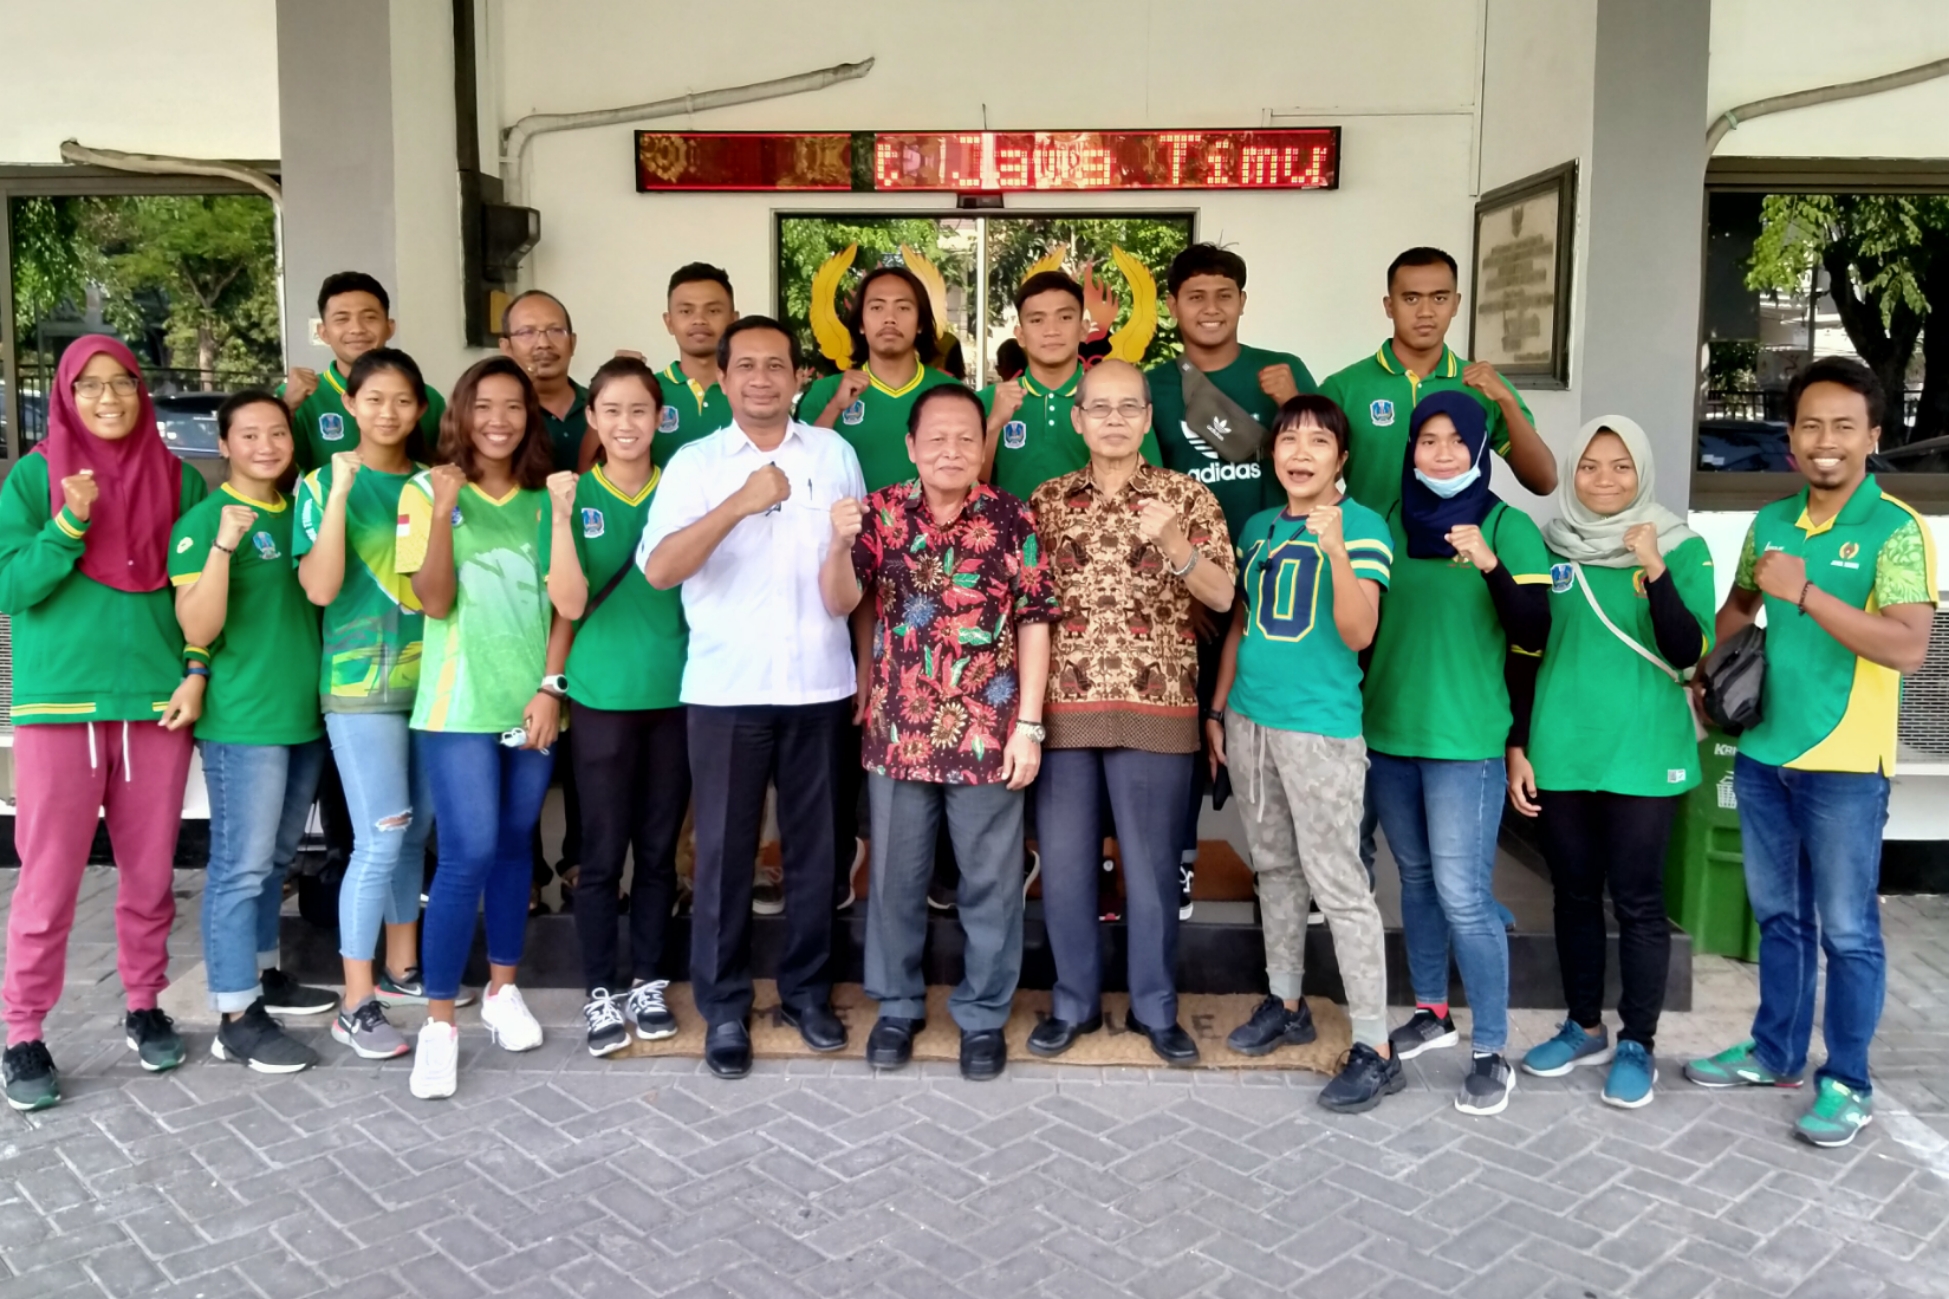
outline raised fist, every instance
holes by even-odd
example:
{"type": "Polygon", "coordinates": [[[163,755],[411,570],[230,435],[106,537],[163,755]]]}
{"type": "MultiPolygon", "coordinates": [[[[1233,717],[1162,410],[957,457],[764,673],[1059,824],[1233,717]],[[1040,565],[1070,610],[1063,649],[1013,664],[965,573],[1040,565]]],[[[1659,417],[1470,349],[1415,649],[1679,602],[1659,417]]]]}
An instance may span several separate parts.
{"type": "Polygon", "coordinates": [[[84,522],[89,521],[91,508],[100,492],[91,470],[82,470],[76,474],[64,477],[61,483],[66,509],[78,520],[84,522]]]}
{"type": "Polygon", "coordinates": [[[574,471],[559,471],[549,475],[546,481],[546,485],[556,516],[564,516],[573,514],[578,476],[574,471]]]}
{"type": "Polygon", "coordinates": [[[1024,390],[1019,380],[1010,380],[997,384],[994,393],[991,419],[998,422],[1006,421],[1018,411],[1025,398],[1024,390]]]}
{"type": "Polygon", "coordinates": [[[740,514],[746,517],[762,514],[781,504],[790,496],[790,485],[785,473],[775,465],[767,464],[753,472],[732,498],[740,514]]]}
{"type": "Polygon", "coordinates": [[[464,472],[459,466],[450,463],[433,466],[429,472],[430,484],[432,488],[433,504],[437,514],[449,513],[457,504],[460,493],[467,480],[464,472]]]}
{"type": "Polygon", "coordinates": [[[334,452],[330,462],[332,472],[331,495],[342,498],[348,496],[362,463],[356,450],[334,452]]]}
{"type": "Polygon", "coordinates": [[[256,517],[256,511],[249,506],[238,504],[224,506],[220,512],[220,522],[216,540],[217,544],[226,550],[234,550],[246,534],[256,517]]]}
{"type": "Polygon", "coordinates": [[[866,390],[870,381],[863,369],[853,369],[843,373],[840,377],[835,396],[842,409],[848,406],[866,390]]]}
{"type": "Polygon", "coordinates": [[[287,409],[295,411],[317,388],[320,379],[317,371],[306,367],[293,366],[287,374],[282,399],[287,409]]]}
{"type": "Polygon", "coordinates": [[[831,512],[832,528],[835,541],[849,545],[863,531],[864,513],[862,502],[852,498],[842,498],[833,505],[831,512]]]}

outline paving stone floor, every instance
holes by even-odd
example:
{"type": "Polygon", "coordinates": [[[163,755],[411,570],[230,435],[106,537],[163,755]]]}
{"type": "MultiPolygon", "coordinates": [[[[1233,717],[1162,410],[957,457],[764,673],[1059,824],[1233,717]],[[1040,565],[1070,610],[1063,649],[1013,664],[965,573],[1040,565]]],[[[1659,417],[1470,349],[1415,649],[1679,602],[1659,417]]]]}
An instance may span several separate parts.
{"type": "MultiPolygon", "coordinates": [[[[1703,1093],[1677,1077],[1683,1055],[1742,1037],[1754,992],[1749,968],[1701,957],[1694,1013],[1668,1016],[1659,1040],[1664,1082],[1653,1106],[1626,1114],[1599,1105],[1600,1070],[1553,1082],[1525,1079],[1504,1116],[1471,1120],[1451,1108],[1464,1053],[1439,1051],[1409,1064],[1410,1088],[1369,1115],[1338,1119],[1316,1109],[1317,1075],[1014,1066],[1000,1083],[966,1085],[949,1066],[872,1078],[860,1063],[762,1062],[747,1081],[720,1084],[690,1061],[593,1062],[581,1048],[573,996],[532,998],[551,1035],[542,1050],[511,1057],[466,1033],[460,1096],[442,1104],[412,1100],[405,1065],[357,1063],[327,1038],[324,1019],[293,1022],[327,1057],[312,1073],[275,1080],[211,1061],[194,934],[200,873],[181,874],[173,997],[192,1042],[192,1062],[170,1076],[144,1076],[120,1039],[110,870],[88,872],[64,1003],[47,1027],[69,1100],[43,1115],[0,1114],[0,1296],[475,1296],[979,1296],[1388,1296],[1659,1296],[1949,1296],[1949,898],[1888,899],[1889,1003],[1877,1049],[1878,1121],[1851,1149],[1820,1152],[1788,1138],[1804,1093],[1703,1093]]],[[[1547,1013],[1514,1015],[1517,1051],[1552,1031],[1547,1013]]],[[[0,870],[0,906],[14,873],[0,870]]]]}

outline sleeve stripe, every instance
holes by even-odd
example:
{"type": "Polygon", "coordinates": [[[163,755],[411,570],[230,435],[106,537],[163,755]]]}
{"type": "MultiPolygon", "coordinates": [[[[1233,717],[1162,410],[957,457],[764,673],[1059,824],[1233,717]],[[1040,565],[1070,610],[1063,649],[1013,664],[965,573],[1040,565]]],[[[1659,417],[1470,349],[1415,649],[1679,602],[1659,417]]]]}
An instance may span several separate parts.
{"type": "Polygon", "coordinates": [[[1518,584],[1546,584],[1552,581],[1548,573],[1536,574],[1512,574],[1512,580],[1518,584]]]}
{"type": "Polygon", "coordinates": [[[1362,559],[1353,559],[1350,564],[1354,572],[1359,573],[1366,572],[1376,574],[1383,578],[1389,576],[1391,571],[1389,566],[1374,560],[1362,559]]]}
{"type": "Polygon", "coordinates": [[[1346,541],[1346,546],[1350,553],[1355,552],[1375,552],[1389,560],[1393,559],[1393,552],[1390,545],[1377,539],[1361,538],[1353,538],[1346,541]]]}
{"type": "Polygon", "coordinates": [[[78,527],[70,521],[67,509],[64,507],[54,515],[53,521],[60,530],[71,539],[81,540],[85,534],[85,527],[78,527]]]}
{"type": "Polygon", "coordinates": [[[196,572],[174,574],[170,576],[171,585],[180,587],[191,584],[200,579],[201,571],[196,572]]]}

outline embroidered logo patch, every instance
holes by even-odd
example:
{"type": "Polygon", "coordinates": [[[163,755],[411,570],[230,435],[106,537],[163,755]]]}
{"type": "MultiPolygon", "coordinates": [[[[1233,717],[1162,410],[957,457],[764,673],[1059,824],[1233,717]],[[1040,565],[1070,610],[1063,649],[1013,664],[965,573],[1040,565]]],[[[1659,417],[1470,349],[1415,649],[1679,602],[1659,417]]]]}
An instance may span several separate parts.
{"type": "Polygon", "coordinates": [[[319,418],[319,433],[322,440],[333,441],[343,440],[344,435],[344,421],[342,416],[336,413],[324,413],[319,418]]]}
{"type": "Polygon", "coordinates": [[[863,420],[865,412],[863,399],[857,399],[844,410],[842,417],[842,422],[849,426],[859,425],[863,420]]]}
{"type": "Polygon", "coordinates": [[[253,535],[252,542],[260,559],[267,560],[274,560],[280,557],[280,552],[273,537],[267,532],[259,531],[253,535]]]}
{"type": "Polygon", "coordinates": [[[1860,547],[1856,542],[1851,541],[1841,544],[1838,553],[1840,558],[1844,560],[1853,560],[1859,555],[1860,547]]]}
{"type": "Polygon", "coordinates": [[[1389,427],[1395,423],[1395,408],[1392,400],[1376,399],[1370,403],[1370,421],[1377,427],[1389,427]]]}
{"type": "Polygon", "coordinates": [[[1644,570],[1640,568],[1633,571],[1632,583],[1635,594],[1641,597],[1648,598],[1647,582],[1644,570]]]}
{"type": "Polygon", "coordinates": [[[605,534],[605,520],[602,511],[596,508],[584,508],[580,511],[583,533],[586,539],[599,538],[605,534]]]}
{"type": "Polygon", "coordinates": [[[1009,449],[1021,449],[1025,446],[1027,438],[1027,427],[1025,422],[1018,420],[1012,420],[1005,423],[1002,432],[1003,445],[1009,449]]]}
{"type": "Polygon", "coordinates": [[[1574,569],[1569,563],[1558,563],[1551,566],[1549,573],[1553,592],[1561,594],[1570,591],[1574,583],[1574,569]]]}
{"type": "Polygon", "coordinates": [[[680,413],[674,405],[665,405],[662,409],[658,426],[658,432],[668,434],[678,430],[680,418],[680,413]]]}
{"type": "Polygon", "coordinates": [[[176,553],[180,554],[188,552],[193,546],[193,540],[189,537],[184,537],[178,544],[176,548],[176,553]]]}
{"type": "Polygon", "coordinates": [[[463,524],[464,520],[462,512],[457,505],[453,510],[451,516],[451,526],[458,527],[463,524]]]}

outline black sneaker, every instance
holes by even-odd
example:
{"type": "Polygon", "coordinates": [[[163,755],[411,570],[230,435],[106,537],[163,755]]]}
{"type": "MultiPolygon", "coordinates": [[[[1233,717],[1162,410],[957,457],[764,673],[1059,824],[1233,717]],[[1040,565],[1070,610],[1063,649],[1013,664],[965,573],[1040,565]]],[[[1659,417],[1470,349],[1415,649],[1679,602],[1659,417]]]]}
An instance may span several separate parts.
{"type": "Polygon", "coordinates": [[[587,1029],[587,1048],[591,1056],[603,1057],[624,1049],[628,1044],[628,1031],[622,1012],[617,1008],[614,998],[605,987],[592,991],[583,1011],[587,1029]]]}
{"type": "Polygon", "coordinates": [[[1515,1084],[1515,1072],[1500,1053],[1473,1056],[1471,1068],[1455,1101],[1456,1109],[1466,1114],[1486,1116],[1499,1114],[1506,1108],[1515,1084]]]}
{"type": "Polygon", "coordinates": [[[1364,1043],[1354,1043],[1344,1066],[1319,1094],[1318,1103],[1326,1109],[1339,1113],[1364,1112],[1377,1106],[1383,1096],[1400,1092],[1405,1088],[1405,1076],[1398,1058],[1392,1055],[1383,1059],[1375,1049],[1364,1043]]]}
{"type": "Polygon", "coordinates": [[[326,989],[302,985],[279,969],[274,968],[263,971],[260,977],[263,992],[262,1005],[266,1014],[311,1015],[323,1014],[336,1009],[339,1000],[337,994],[326,989]]]}
{"type": "Polygon", "coordinates": [[[275,1074],[299,1073],[318,1063],[318,1057],[310,1048],[287,1034],[282,1027],[268,1012],[265,998],[260,998],[238,1017],[221,1022],[211,1048],[213,1058],[243,1064],[253,1071],[275,1074]]]}
{"type": "Polygon", "coordinates": [[[1280,997],[1268,996],[1259,1004],[1248,1022],[1233,1031],[1227,1038],[1227,1048],[1239,1054],[1256,1057],[1267,1055],[1282,1045],[1306,1045],[1316,1040],[1317,1032],[1306,1004],[1302,999],[1297,1011],[1289,1011],[1280,997]]]}
{"type": "Polygon", "coordinates": [[[626,1013],[639,1039],[645,1042],[657,1041],[675,1036],[679,1029],[677,1019],[668,1008],[665,997],[668,986],[668,980],[650,980],[634,984],[627,995],[626,1013]]]}
{"type": "Polygon", "coordinates": [[[7,1102],[15,1111],[29,1112],[50,1108],[61,1100],[58,1072],[43,1041],[37,1039],[7,1047],[0,1061],[0,1077],[4,1077],[4,1091],[7,1102]]]}
{"type": "Polygon", "coordinates": [[[125,1017],[126,1040],[129,1047],[137,1051],[143,1069],[152,1072],[163,1072],[179,1066],[185,1058],[185,1046],[170,1017],[158,1008],[130,1010],[125,1017]]]}
{"type": "Polygon", "coordinates": [[[1180,921],[1187,921],[1193,917],[1194,905],[1192,895],[1192,889],[1195,871],[1192,863],[1179,862],[1179,898],[1178,917],[1180,921]]]}
{"type": "Polygon", "coordinates": [[[1388,1037],[1394,1058],[1401,1060],[1411,1059],[1426,1051],[1455,1045],[1460,1038],[1450,1015],[1438,1016],[1424,1007],[1418,1007],[1407,1023],[1393,1030],[1388,1037]]]}
{"type": "Polygon", "coordinates": [[[956,909],[958,901],[958,880],[950,882],[937,879],[930,881],[926,896],[927,907],[932,911],[944,913],[952,912],[956,909]]]}

